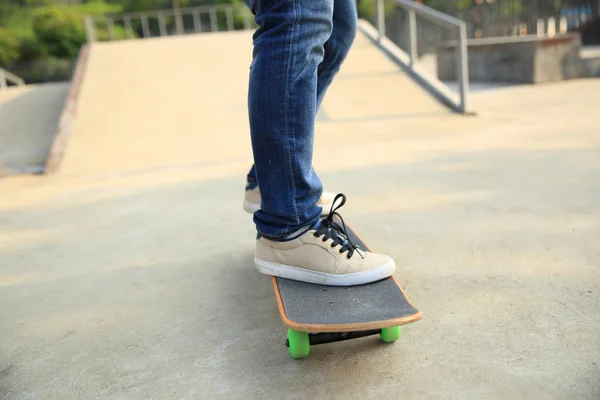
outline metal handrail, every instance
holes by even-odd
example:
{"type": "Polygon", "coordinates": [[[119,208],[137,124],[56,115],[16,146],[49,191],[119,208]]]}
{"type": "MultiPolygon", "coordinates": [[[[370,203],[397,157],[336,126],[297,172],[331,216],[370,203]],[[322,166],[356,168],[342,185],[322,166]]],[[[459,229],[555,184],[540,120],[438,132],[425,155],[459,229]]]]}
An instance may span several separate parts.
{"type": "Polygon", "coordinates": [[[226,11],[235,7],[227,4],[216,4],[214,5],[209,5],[189,7],[182,7],[175,10],[173,9],[166,9],[151,11],[141,11],[128,13],[114,14],[107,14],[101,17],[92,17],[97,20],[100,20],[106,17],[119,20],[119,19],[130,18],[138,18],[149,15],[158,15],[173,16],[179,14],[191,14],[195,12],[206,13],[213,11],[226,11]]]}
{"type": "MultiPolygon", "coordinates": [[[[458,19],[427,6],[408,0],[393,0],[396,5],[407,10],[407,21],[409,36],[409,50],[408,54],[409,60],[407,67],[414,71],[417,58],[417,41],[416,14],[444,28],[455,31],[458,37],[456,49],[457,53],[456,61],[457,65],[457,76],[460,98],[458,104],[452,99],[448,98],[447,94],[437,88],[437,85],[429,85],[443,101],[451,104],[455,109],[463,113],[467,113],[467,96],[469,85],[467,43],[467,31],[466,23],[458,19]]],[[[384,13],[383,0],[377,0],[377,27],[379,35],[379,41],[386,36],[385,31],[385,17],[384,13]]]]}
{"type": "Polygon", "coordinates": [[[12,82],[14,84],[18,86],[21,86],[25,85],[25,81],[21,78],[14,74],[8,71],[1,68],[0,69],[0,89],[5,88],[8,86],[8,82],[12,82]]]}
{"type": "Polygon", "coordinates": [[[409,10],[414,10],[418,14],[424,18],[429,20],[441,26],[451,29],[455,28],[459,28],[466,24],[461,20],[439,11],[427,6],[407,0],[394,0],[396,4],[400,5],[405,8],[409,10]]]}
{"type": "MultiPolygon", "coordinates": [[[[128,38],[133,38],[132,29],[132,20],[140,20],[142,29],[142,34],[144,38],[151,37],[149,25],[150,18],[158,21],[159,29],[159,36],[168,36],[165,18],[171,17],[175,17],[175,29],[177,34],[186,34],[185,30],[183,26],[183,17],[191,15],[194,27],[193,32],[198,33],[207,31],[202,22],[200,16],[202,14],[208,14],[210,18],[210,28],[208,31],[215,31],[219,30],[217,19],[217,13],[225,13],[227,27],[227,31],[235,30],[233,13],[236,11],[236,6],[229,4],[217,4],[192,7],[186,7],[175,9],[168,9],[118,14],[110,14],[102,16],[85,16],[85,23],[86,34],[88,42],[95,42],[97,37],[95,22],[101,22],[106,23],[108,30],[110,40],[115,40],[116,37],[113,23],[122,21],[128,38]]],[[[252,20],[250,12],[247,8],[243,8],[244,29],[250,29],[252,26],[252,20]]]]}

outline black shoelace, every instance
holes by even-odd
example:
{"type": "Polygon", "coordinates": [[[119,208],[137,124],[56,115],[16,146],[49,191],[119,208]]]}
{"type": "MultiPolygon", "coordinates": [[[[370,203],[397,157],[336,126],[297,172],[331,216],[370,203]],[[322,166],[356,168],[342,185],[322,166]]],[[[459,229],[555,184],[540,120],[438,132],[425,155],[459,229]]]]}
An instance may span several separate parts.
{"type": "Polygon", "coordinates": [[[339,193],[334,199],[328,216],[323,220],[319,229],[314,234],[315,237],[322,237],[323,242],[333,238],[333,242],[329,245],[333,248],[337,246],[341,246],[339,250],[340,255],[347,251],[346,259],[350,259],[356,250],[363,259],[364,257],[359,250],[358,246],[352,243],[347,232],[344,221],[340,214],[336,211],[344,205],[346,201],[346,195],[339,193]],[[333,220],[334,216],[338,217],[342,224],[342,227],[333,220]],[[336,207],[336,201],[341,198],[342,199],[340,204],[336,207]]]}

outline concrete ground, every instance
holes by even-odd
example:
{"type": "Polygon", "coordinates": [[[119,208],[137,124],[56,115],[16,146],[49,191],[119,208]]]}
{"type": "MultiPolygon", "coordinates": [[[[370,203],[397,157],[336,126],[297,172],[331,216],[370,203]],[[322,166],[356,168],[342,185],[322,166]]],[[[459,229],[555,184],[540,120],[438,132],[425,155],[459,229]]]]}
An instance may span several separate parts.
{"type": "Polygon", "coordinates": [[[600,130],[597,125],[600,79],[492,90],[473,94],[470,100],[477,117],[453,115],[434,102],[361,37],[328,95],[318,121],[314,164],[328,190],[345,192],[349,200],[342,213],[375,250],[392,255],[398,263],[397,276],[415,305],[423,311],[423,319],[404,328],[401,340],[389,346],[371,338],[314,347],[306,360],[291,360],[284,345],[285,329],[279,317],[269,278],[253,270],[254,230],[250,217],[241,210],[244,176],[252,160],[244,105],[250,45],[247,32],[94,46],[77,121],[61,172],[51,177],[10,177],[0,182],[0,398],[12,399],[381,398],[426,399],[596,399],[600,397],[600,130]]]}
{"type": "Polygon", "coordinates": [[[23,173],[34,173],[43,171],[50,147],[58,126],[59,118],[66,99],[69,87],[69,83],[55,83],[43,85],[33,85],[18,87],[13,87],[0,91],[0,177],[8,175],[23,173]]]}

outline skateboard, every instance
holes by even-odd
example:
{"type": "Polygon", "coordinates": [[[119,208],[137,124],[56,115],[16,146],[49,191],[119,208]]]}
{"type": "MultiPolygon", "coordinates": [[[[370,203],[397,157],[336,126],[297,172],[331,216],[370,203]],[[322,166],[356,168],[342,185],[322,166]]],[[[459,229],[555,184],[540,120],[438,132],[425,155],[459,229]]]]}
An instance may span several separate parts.
{"type": "MultiPolygon", "coordinates": [[[[418,321],[422,316],[421,311],[414,307],[394,277],[390,277],[372,283],[354,286],[328,286],[297,281],[271,276],[281,318],[284,325],[288,327],[286,345],[292,357],[297,359],[309,356],[310,346],[376,335],[380,335],[382,341],[388,343],[399,339],[402,325],[418,321]]],[[[351,241],[363,251],[370,251],[364,241],[346,224],[346,231],[351,241]]]]}

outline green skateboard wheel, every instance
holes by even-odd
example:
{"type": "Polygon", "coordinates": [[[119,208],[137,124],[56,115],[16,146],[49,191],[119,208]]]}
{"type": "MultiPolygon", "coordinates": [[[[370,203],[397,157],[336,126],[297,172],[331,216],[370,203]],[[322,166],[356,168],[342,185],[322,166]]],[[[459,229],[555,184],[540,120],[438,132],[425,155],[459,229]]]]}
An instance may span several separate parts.
{"type": "Polygon", "coordinates": [[[382,341],[388,343],[393,342],[399,339],[401,332],[401,328],[400,326],[396,326],[394,327],[384,328],[381,330],[380,337],[382,341]]]}
{"type": "Polygon", "coordinates": [[[304,358],[309,355],[310,347],[310,342],[309,337],[307,332],[296,331],[292,329],[288,329],[287,333],[287,337],[289,346],[289,352],[292,357],[296,359],[304,358]]]}

